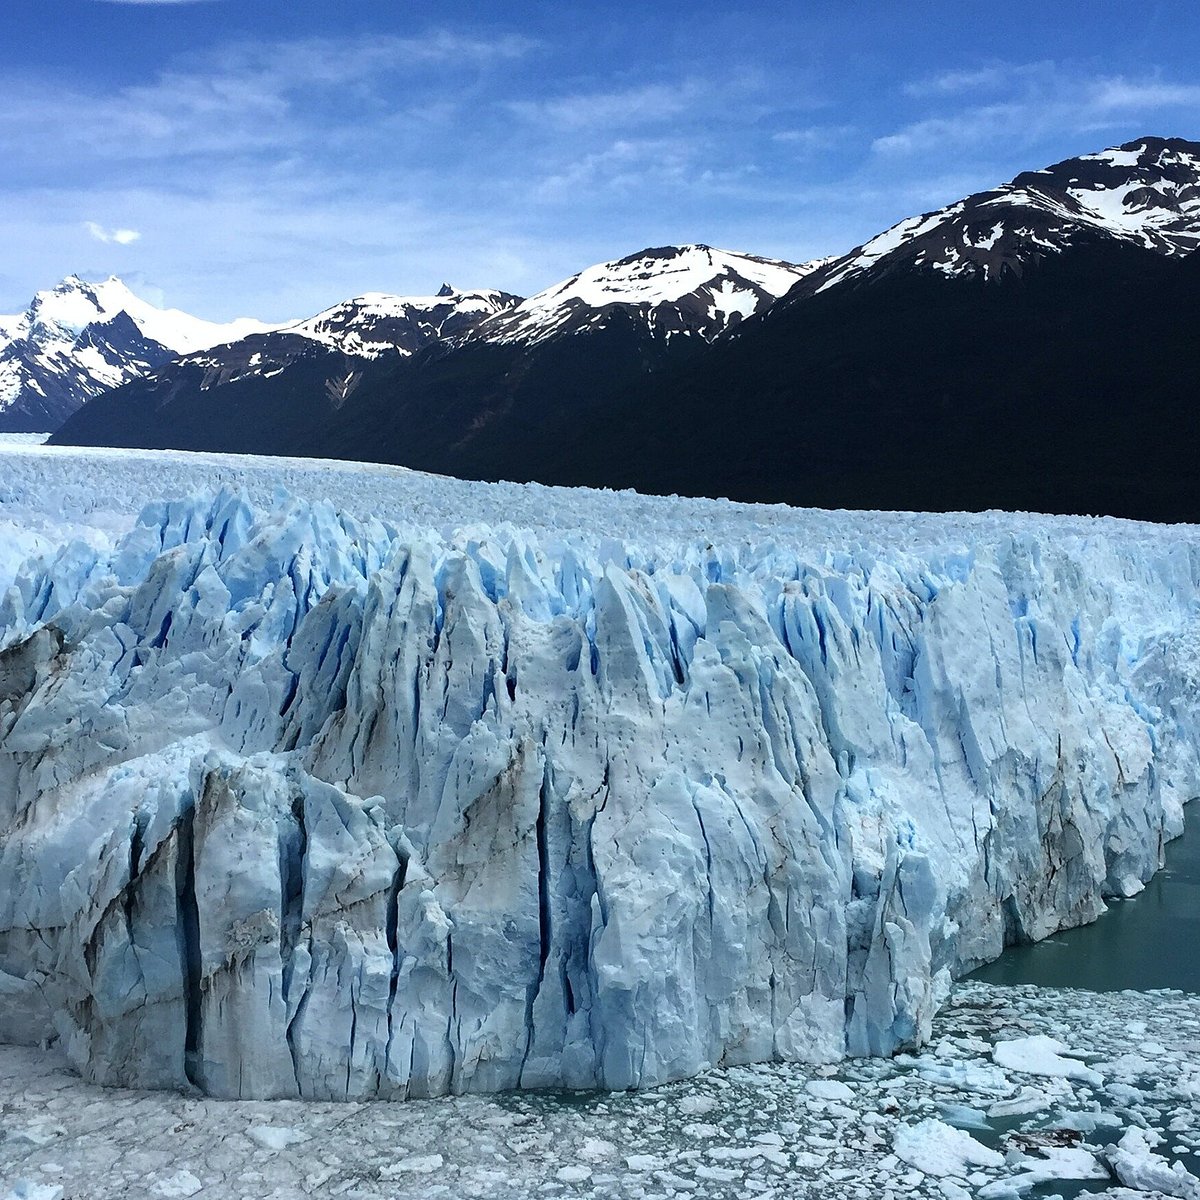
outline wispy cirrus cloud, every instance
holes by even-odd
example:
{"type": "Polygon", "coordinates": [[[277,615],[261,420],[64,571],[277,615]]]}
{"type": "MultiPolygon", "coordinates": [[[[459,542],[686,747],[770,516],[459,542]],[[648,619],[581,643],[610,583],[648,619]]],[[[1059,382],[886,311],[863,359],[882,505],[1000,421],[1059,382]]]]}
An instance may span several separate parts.
{"type": "Polygon", "coordinates": [[[535,40],[514,35],[484,38],[441,30],[417,37],[376,37],[311,38],[269,43],[234,43],[161,70],[152,80],[111,91],[90,91],[27,77],[0,79],[0,149],[9,164],[29,160],[48,164],[92,161],[102,167],[137,161],[311,151],[313,139],[334,130],[369,133],[382,119],[394,121],[405,110],[395,102],[395,90],[410,86],[416,110],[435,91],[429,73],[446,69],[458,82],[471,72],[520,59],[538,48],[535,40]],[[351,110],[353,119],[344,119],[332,100],[351,110]]]}
{"type": "MultiPolygon", "coordinates": [[[[523,168],[492,130],[496,97],[521,61],[540,50],[533,37],[437,29],[411,36],[340,36],[221,43],[115,88],[30,71],[0,74],[0,156],[7,166],[0,184],[0,233],[9,245],[9,263],[36,281],[93,265],[98,248],[122,249],[121,259],[98,269],[156,273],[216,298],[230,289],[219,280],[241,278],[240,294],[258,293],[257,310],[284,317],[319,307],[359,290],[428,290],[423,263],[436,284],[460,262],[467,284],[545,282],[539,254],[513,234],[510,220],[472,201],[471,189],[501,170],[511,174],[523,168]],[[285,294],[287,280],[311,300],[285,294]]],[[[172,302],[206,308],[177,291],[172,302]]]]}
{"type": "Polygon", "coordinates": [[[1100,113],[1150,109],[1173,109],[1200,106],[1200,84],[1166,82],[1159,80],[1131,79],[1121,76],[1095,80],[1090,86],[1089,105],[1100,113]]]}
{"type": "Polygon", "coordinates": [[[570,94],[534,100],[511,101],[506,106],[511,113],[529,122],[568,131],[599,127],[612,128],[623,126],[668,123],[698,106],[707,90],[699,80],[686,79],[678,82],[651,84],[628,88],[570,94]]]}
{"type": "Polygon", "coordinates": [[[853,125],[810,125],[799,128],[791,128],[780,130],[772,134],[772,139],[775,143],[787,146],[800,154],[810,154],[831,148],[853,137],[858,132],[853,125]]]}
{"type": "Polygon", "coordinates": [[[1005,89],[1038,76],[1052,76],[1056,69],[1053,62],[1046,60],[1028,63],[993,62],[973,68],[947,70],[904,83],[901,89],[906,95],[919,98],[953,96],[971,92],[993,91],[1005,89]]]}
{"type": "Polygon", "coordinates": [[[504,109],[533,127],[565,133],[594,130],[614,135],[635,128],[657,125],[685,126],[690,122],[718,125],[732,122],[744,125],[774,113],[779,102],[772,80],[753,67],[731,67],[717,88],[711,79],[694,73],[626,86],[561,92],[532,99],[506,101],[504,109]]]}
{"type": "Polygon", "coordinates": [[[699,155],[699,146],[690,139],[682,137],[659,138],[630,137],[616,139],[597,149],[560,163],[535,182],[536,198],[546,201],[566,200],[579,195],[584,190],[633,193],[682,181],[693,168],[699,155]]]}
{"type": "Polygon", "coordinates": [[[109,229],[94,221],[85,221],[83,225],[93,239],[104,244],[130,245],[140,239],[141,233],[135,229],[117,227],[109,229]]]}
{"type": "Polygon", "coordinates": [[[1032,143],[1048,135],[1098,134],[1127,127],[1131,121],[1140,121],[1148,132],[1164,121],[1177,122],[1180,110],[1200,108],[1200,84],[1187,81],[1171,81],[1152,75],[1144,77],[1082,75],[1047,62],[1024,64],[995,64],[978,70],[949,72],[904,86],[907,94],[921,98],[954,98],[978,89],[993,92],[987,103],[971,104],[914,121],[874,139],[872,150],[888,157],[951,153],[960,148],[1032,143]]]}

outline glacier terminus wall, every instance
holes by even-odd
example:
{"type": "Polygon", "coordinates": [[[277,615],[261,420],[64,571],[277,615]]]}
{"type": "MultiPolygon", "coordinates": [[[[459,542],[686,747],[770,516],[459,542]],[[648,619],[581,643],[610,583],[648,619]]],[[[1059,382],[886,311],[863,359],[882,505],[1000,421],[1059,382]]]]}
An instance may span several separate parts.
{"type": "Polygon", "coordinates": [[[522,1087],[640,1087],[722,1064],[889,1054],[921,1043],[952,978],[1020,941],[1093,920],[1110,897],[1133,895],[1157,868],[1200,781],[1200,530],[1015,518],[975,539],[946,522],[943,540],[800,550],[783,539],[607,538],[497,526],[407,529],[296,498],[263,504],[230,489],[148,507],[131,531],[105,545],[72,542],[29,559],[0,601],[0,1041],[60,1042],[83,1075],[100,1083],[198,1089],[219,1097],[398,1098],[522,1087]]]}

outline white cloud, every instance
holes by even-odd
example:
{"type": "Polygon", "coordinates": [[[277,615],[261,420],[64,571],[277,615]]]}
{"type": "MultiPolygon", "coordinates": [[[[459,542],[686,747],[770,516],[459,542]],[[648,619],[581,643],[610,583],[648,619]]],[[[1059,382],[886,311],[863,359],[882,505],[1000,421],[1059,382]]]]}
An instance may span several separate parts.
{"type": "Polygon", "coordinates": [[[685,80],[679,83],[650,85],[618,90],[573,94],[536,101],[514,101],[507,106],[511,112],[536,124],[546,124],[562,130],[636,125],[670,122],[698,103],[709,90],[697,81],[685,80]]]}
{"type": "Polygon", "coordinates": [[[128,245],[138,240],[142,236],[139,231],[127,228],[121,228],[107,229],[94,221],[87,221],[83,224],[91,236],[96,240],[105,244],[111,244],[128,245]]]}
{"type": "Polygon", "coordinates": [[[986,85],[1001,92],[993,102],[974,105],[917,120],[872,141],[875,153],[893,158],[923,154],[943,155],[962,150],[1009,144],[1030,145],[1042,137],[1092,134],[1126,127],[1132,121],[1140,121],[1147,127],[1140,132],[1160,132],[1155,126],[1178,110],[1200,107],[1200,85],[1165,81],[1155,77],[1132,79],[1121,76],[1081,76],[1061,70],[1052,63],[995,66],[974,72],[951,72],[904,88],[909,94],[922,97],[947,96],[986,85]]]}
{"type": "Polygon", "coordinates": [[[645,189],[653,184],[679,186],[699,153],[699,147],[686,138],[620,138],[600,148],[564,163],[538,181],[535,193],[538,199],[551,202],[562,201],[574,202],[581,195],[600,190],[631,193],[645,189]]]}
{"type": "Polygon", "coordinates": [[[1130,80],[1123,77],[1097,79],[1090,86],[1090,104],[1098,111],[1105,112],[1129,109],[1140,109],[1190,107],[1200,106],[1200,85],[1163,83],[1157,80],[1130,80]]]}
{"type": "Polygon", "coordinates": [[[853,136],[856,132],[855,126],[847,125],[814,125],[805,127],[781,130],[771,135],[774,142],[790,146],[800,153],[810,153],[831,148],[853,136]]]}
{"type": "Polygon", "coordinates": [[[1056,69],[1052,62],[1041,61],[1030,63],[995,62],[975,68],[950,70],[906,83],[902,89],[908,96],[919,97],[949,96],[975,91],[995,91],[1037,76],[1052,77],[1056,69]]]}
{"type": "MultiPolygon", "coordinates": [[[[959,145],[976,145],[1024,131],[1032,134],[1032,129],[1026,118],[1025,106],[1018,104],[1002,104],[977,107],[946,117],[930,118],[910,124],[891,134],[875,138],[871,148],[878,153],[888,155],[902,155],[940,151],[959,145]]],[[[1041,117],[1047,115],[1042,109],[1041,117]]]]}

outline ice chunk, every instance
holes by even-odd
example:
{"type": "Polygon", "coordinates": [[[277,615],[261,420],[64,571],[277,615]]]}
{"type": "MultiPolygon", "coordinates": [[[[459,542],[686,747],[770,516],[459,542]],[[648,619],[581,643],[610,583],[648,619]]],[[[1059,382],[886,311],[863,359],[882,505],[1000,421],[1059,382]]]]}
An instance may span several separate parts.
{"type": "Polygon", "coordinates": [[[1179,1162],[1171,1163],[1153,1150],[1160,1140],[1155,1133],[1133,1126],[1125,1133],[1117,1144],[1106,1147],[1106,1156],[1120,1182],[1130,1188],[1185,1200],[1200,1200],[1200,1178],[1192,1174],[1179,1162]]]}
{"type": "Polygon", "coordinates": [[[63,1200],[64,1190],[61,1185],[42,1183],[26,1179],[16,1180],[10,1190],[5,1193],[4,1200],[63,1200]]]}
{"type": "Polygon", "coordinates": [[[1004,1155],[984,1145],[966,1132],[955,1128],[936,1118],[927,1118],[914,1125],[902,1125],[897,1129],[893,1139],[893,1150],[898,1157],[928,1175],[966,1179],[973,1167],[987,1167],[998,1168],[1004,1164],[1004,1155]]]}
{"type": "Polygon", "coordinates": [[[296,1128],[267,1125],[251,1126],[246,1132],[251,1140],[264,1149],[275,1151],[283,1151],[294,1145],[302,1144],[310,1139],[310,1135],[296,1128]]]}
{"type": "Polygon", "coordinates": [[[1029,1037],[997,1042],[993,1048],[993,1057],[998,1064],[1007,1069],[1023,1073],[1083,1081],[1098,1087],[1104,1084],[1103,1076],[1075,1058],[1069,1057],[1070,1051],[1066,1045],[1054,1038],[1044,1035],[1035,1035],[1029,1037]]]}
{"type": "Polygon", "coordinates": [[[806,1082],[805,1089],[811,1096],[820,1099],[838,1101],[845,1101],[853,1099],[854,1093],[850,1087],[838,1080],[830,1079],[813,1079],[806,1082]]]}

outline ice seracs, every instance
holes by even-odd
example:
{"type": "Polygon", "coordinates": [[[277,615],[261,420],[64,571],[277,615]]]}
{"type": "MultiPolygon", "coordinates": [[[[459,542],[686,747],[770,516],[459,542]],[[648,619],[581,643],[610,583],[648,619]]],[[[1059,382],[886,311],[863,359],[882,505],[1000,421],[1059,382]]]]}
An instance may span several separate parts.
{"type": "MultiPolygon", "coordinates": [[[[692,1075],[711,1065],[888,1054],[924,1043],[952,976],[1023,939],[1089,920],[1160,866],[1163,841],[1181,830],[1183,802],[1200,792],[1200,701],[1182,662],[1195,631],[1200,552],[1196,530],[1042,518],[858,518],[541,489],[500,488],[358,467],[373,519],[283,495],[260,507],[204,482],[237,462],[204,455],[192,467],[193,498],[153,503],[123,538],[76,540],[18,570],[0,611],[0,1039],[59,1040],[86,1076],[104,1082],[196,1087],[219,1096],[397,1097],[542,1086],[628,1088],[692,1075]],[[449,519],[460,512],[538,513],[539,529],[449,519]]],[[[123,471],[158,487],[189,459],[99,453],[66,457],[92,477],[81,496],[118,495],[123,471]]],[[[321,495],[353,469],[259,465],[259,476],[321,495]]],[[[37,448],[12,455],[52,479],[59,452],[37,448]]]]}

